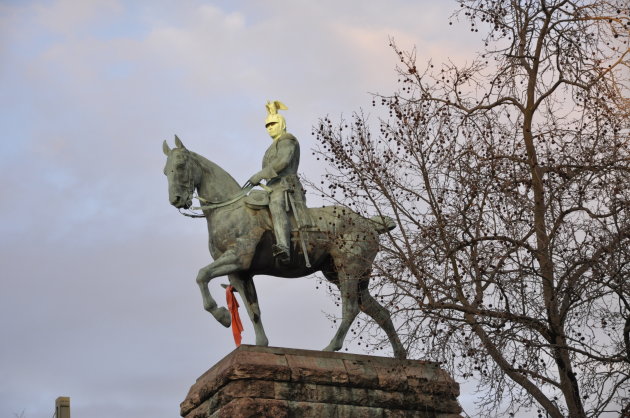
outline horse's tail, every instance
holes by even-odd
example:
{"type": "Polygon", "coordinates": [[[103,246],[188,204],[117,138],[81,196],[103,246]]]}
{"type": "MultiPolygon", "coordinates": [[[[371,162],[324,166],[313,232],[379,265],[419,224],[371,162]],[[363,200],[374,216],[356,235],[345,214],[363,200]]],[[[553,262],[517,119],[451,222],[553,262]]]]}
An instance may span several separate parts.
{"type": "Polygon", "coordinates": [[[386,216],[374,216],[369,219],[372,223],[376,231],[380,234],[390,231],[396,228],[396,224],[394,220],[390,217],[386,216]]]}

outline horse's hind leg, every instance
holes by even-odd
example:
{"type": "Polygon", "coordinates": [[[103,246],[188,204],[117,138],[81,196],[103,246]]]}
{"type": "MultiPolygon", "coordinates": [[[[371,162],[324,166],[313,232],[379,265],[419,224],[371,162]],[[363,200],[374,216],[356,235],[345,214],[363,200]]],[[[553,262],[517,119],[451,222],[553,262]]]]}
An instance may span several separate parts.
{"type": "Polygon", "coordinates": [[[231,283],[240,294],[254,328],[256,339],[256,345],[263,346],[268,346],[268,339],[261,321],[261,315],[257,297],[256,289],[251,276],[242,274],[233,274],[229,276],[230,285],[231,283]]]}
{"type": "Polygon", "coordinates": [[[369,293],[366,282],[366,286],[361,288],[359,297],[360,301],[359,306],[362,311],[374,319],[379,326],[386,332],[391,344],[396,358],[405,359],[407,354],[403,346],[393,325],[389,311],[376,301],[369,293]]]}

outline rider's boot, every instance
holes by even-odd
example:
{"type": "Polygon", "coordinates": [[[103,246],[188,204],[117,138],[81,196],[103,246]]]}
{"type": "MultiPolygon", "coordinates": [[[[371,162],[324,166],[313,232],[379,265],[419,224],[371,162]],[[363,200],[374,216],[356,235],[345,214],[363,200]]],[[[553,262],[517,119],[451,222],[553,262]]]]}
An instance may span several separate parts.
{"type": "Polygon", "coordinates": [[[276,243],[272,249],[274,257],[282,264],[290,264],[290,223],[287,216],[281,217],[277,216],[274,220],[274,231],[276,238],[276,243]]]}

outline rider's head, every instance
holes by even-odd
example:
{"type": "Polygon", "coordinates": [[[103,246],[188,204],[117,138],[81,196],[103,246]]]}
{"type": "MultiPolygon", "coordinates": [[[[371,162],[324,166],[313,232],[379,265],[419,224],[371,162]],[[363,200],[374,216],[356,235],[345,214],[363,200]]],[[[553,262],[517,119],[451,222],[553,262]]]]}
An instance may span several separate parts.
{"type": "Polygon", "coordinates": [[[282,134],[286,132],[286,122],[283,116],[277,113],[277,110],[280,109],[286,110],[287,108],[285,105],[278,101],[272,102],[267,102],[266,107],[268,113],[265,122],[265,126],[269,134],[274,140],[279,138],[282,134]]]}
{"type": "Polygon", "coordinates": [[[286,132],[286,123],[284,117],[278,114],[268,115],[265,121],[265,126],[270,136],[274,139],[276,139],[286,132]]]}

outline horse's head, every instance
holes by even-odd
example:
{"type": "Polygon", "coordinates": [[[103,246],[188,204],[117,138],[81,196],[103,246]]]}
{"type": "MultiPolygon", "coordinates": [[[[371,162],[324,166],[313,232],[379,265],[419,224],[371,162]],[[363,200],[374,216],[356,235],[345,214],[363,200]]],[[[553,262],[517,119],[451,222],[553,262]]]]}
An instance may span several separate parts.
{"type": "Polygon", "coordinates": [[[191,154],[185,147],[179,138],[175,135],[175,140],[176,148],[170,149],[165,139],[163,146],[163,151],[167,158],[164,173],[167,177],[169,186],[169,200],[171,204],[177,208],[189,208],[192,204],[192,199],[195,186],[194,166],[191,154]]]}

